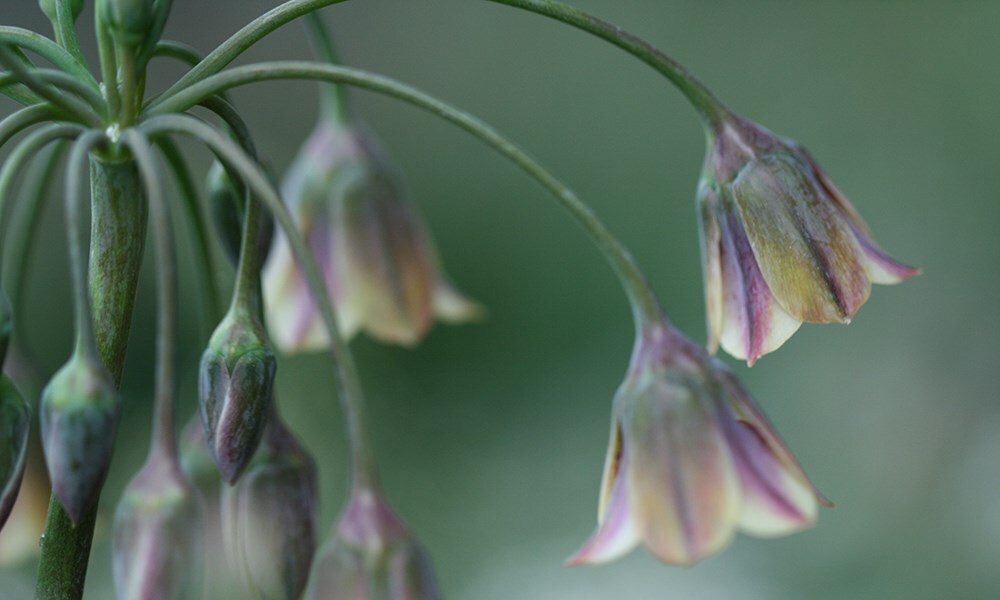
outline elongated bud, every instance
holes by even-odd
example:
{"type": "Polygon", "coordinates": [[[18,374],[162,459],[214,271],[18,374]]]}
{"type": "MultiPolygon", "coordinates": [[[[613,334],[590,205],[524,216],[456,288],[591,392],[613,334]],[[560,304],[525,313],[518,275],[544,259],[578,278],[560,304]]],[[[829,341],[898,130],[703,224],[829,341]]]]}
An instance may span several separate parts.
{"type": "MultiPolygon", "coordinates": [[[[52,21],[57,21],[57,12],[56,10],[57,0],[39,0],[38,4],[45,15],[52,21]]],[[[78,18],[84,7],[84,0],[69,0],[72,17],[74,21],[78,18]]]]}
{"type": "MultiPolygon", "coordinates": [[[[228,256],[234,265],[238,262],[242,241],[243,217],[246,202],[245,189],[239,182],[233,181],[226,169],[219,161],[215,161],[210,168],[206,177],[209,207],[213,222],[228,256]]],[[[259,251],[258,259],[262,265],[270,250],[275,227],[270,213],[263,212],[260,218],[258,243],[259,251]]]]}
{"type": "Polygon", "coordinates": [[[54,494],[73,521],[78,522],[88,507],[97,499],[110,462],[119,413],[119,401],[111,376],[100,362],[77,354],[55,375],[43,391],[41,401],[40,421],[42,442],[54,494]]]}
{"type": "Polygon", "coordinates": [[[0,288],[0,370],[3,366],[13,329],[13,316],[10,303],[4,291],[0,288]]]}
{"type": "Polygon", "coordinates": [[[0,529],[2,529],[14,505],[23,477],[26,460],[31,417],[30,408],[9,378],[0,375],[0,529]]]}
{"type": "Polygon", "coordinates": [[[202,357],[199,380],[199,399],[207,441],[223,479],[231,484],[236,481],[249,463],[258,446],[267,422],[276,368],[275,357],[258,318],[237,307],[219,325],[202,357]]]}
{"type": "Polygon", "coordinates": [[[202,502],[196,490],[184,477],[174,459],[155,452],[128,485],[117,507],[114,522],[113,555],[114,579],[117,597],[122,600],[143,599],[184,599],[201,597],[202,568],[204,551],[204,530],[202,524],[202,502]]]}
{"type": "Polygon", "coordinates": [[[130,46],[136,46],[142,43],[148,35],[153,24],[153,8],[154,2],[150,0],[101,0],[98,4],[98,9],[106,26],[113,37],[120,43],[130,46]]]}
{"type": "Polygon", "coordinates": [[[318,503],[317,475],[313,459],[278,419],[271,420],[261,451],[251,466],[234,487],[225,489],[222,506],[223,533],[229,558],[258,597],[270,599],[293,600],[300,598],[306,586],[316,546],[316,523],[318,503]]]}
{"type": "Polygon", "coordinates": [[[310,600],[344,599],[373,600],[438,600],[441,596],[433,574],[430,559],[421,545],[380,496],[370,490],[355,490],[335,530],[334,537],[323,548],[314,565],[306,598],[310,600]]]}

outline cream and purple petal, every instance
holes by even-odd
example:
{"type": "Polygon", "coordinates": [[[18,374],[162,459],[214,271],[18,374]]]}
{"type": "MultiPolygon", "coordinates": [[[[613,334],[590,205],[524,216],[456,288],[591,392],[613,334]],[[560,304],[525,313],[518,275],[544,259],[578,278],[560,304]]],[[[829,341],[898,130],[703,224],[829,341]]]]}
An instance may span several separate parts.
{"type": "Polygon", "coordinates": [[[651,552],[666,563],[691,564],[723,548],[732,537],[739,510],[739,484],[726,439],[704,382],[687,380],[698,375],[682,375],[683,379],[672,381],[658,378],[635,398],[625,422],[625,451],[629,462],[619,478],[627,478],[633,517],[641,530],[640,535],[651,552]]]}
{"type": "Polygon", "coordinates": [[[735,208],[719,212],[720,237],[719,252],[722,280],[722,326],[718,335],[722,346],[733,357],[746,360],[751,367],[760,357],[777,349],[791,337],[802,323],[791,317],[776,300],[762,274],[735,208]]]}
{"type": "Polygon", "coordinates": [[[795,320],[813,322],[847,322],[869,296],[871,283],[858,258],[853,234],[840,216],[826,200],[816,181],[802,171],[806,167],[790,155],[768,155],[750,162],[732,183],[732,193],[761,272],[775,298],[795,320]]]}
{"type": "Polygon", "coordinates": [[[718,195],[714,187],[703,182],[699,189],[699,207],[700,241],[703,266],[703,284],[705,296],[708,337],[707,347],[710,354],[715,354],[718,349],[724,322],[724,288],[721,257],[721,230],[716,216],[718,212],[718,195]]]}
{"type": "Polygon", "coordinates": [[[610,483],[610,493],[606,503],[602,495],[602,508],[598,528],[582,548],[567,560],[569,565],[597,564],[614,560],[630,552],[643,539],[633,511],[627,469],[627,461],[622,457],[617,477],[608,480],[608,471],[605,471],[606,483],[610,483]]]}

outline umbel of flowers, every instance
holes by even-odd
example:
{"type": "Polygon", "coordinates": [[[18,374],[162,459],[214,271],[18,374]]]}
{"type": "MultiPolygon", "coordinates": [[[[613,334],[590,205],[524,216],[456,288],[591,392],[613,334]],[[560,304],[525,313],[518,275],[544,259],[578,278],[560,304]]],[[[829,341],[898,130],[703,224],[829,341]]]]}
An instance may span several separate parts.
{"type": "Polygon", "coordinates": [[[23,106],[0,120],[0,146],[10,146],[0,169],[0,251],[14,252],[14,268],[0,272],[0,365],[12,375],[0,377],[0,528],[7,522],[24,476],[31,420],[37,414],[52,494],[40,550],[37,598],[81,598],[101,492],[111,459],[123,402],[118,393],[146,240],[152,238],[157,297],[154,417],[148,458],[119,500],[113,524],[114,578],[118,598],[192,598],[203,589],[204,522],[221,520],[226,554],[245,596],[270,598],[431,599],[440,597],[429,554],[383,493],[348,338],[362,331],[383,342],[414,346],[436,320],[463,323],[483,314],[450,280],[416,206],[374,136],[349,109],[345,86],[356,86],[418,106],[477,137],[540,184],[584,230],[618,275],[635,317],[636,342],[627,376],[616,395],[596,531],[570,561],[595,564],[617,558],[641,543],[665,563],[690,564],[724,548],[736,531],[761,536],[785,535],[813,524],[824,498],[733,372],[710,355],[719,347],[750,364],[779,347],[804,322],[847,322],[867,299],[872,283],[897,283],[917,273],[884,253],[859,215],[804,148],[734,114],[677,63],[642,40],[574,8],[549,0],[492,0],[557,19],[611,42],[655,68],[688,97],[707,127],[708,151],[698,191],[709,343],[706,351],[671,324],[638,266],[623,245],[570,189],[493,128],[434,97],[389,78],[339,65],[316,10],[341,0],[290,0],[271,9],[206,55],[162,37],[171,0],[97,0],[92,3],[100,69],[91,73],[77,39],[76,20],[89,4],[81,0],[40,0],[52,37],[0,24],[0,92],[23,106]],[[43,183],[63,165],[66,237],[72,281],[75,340],[67,361],[36,398],[25,399],[13,364],[29,362],[23,332],[25,257],[45,194],[19,188],[19,178],[41,154],[43,183]],[[351,481],[344,510],[319,550],[316,461],[280,416],[275,390],[282,353],[328,350],[345,421],[351,481]],[[320,121],[277,187],[261,166],[254,140],[229,92],[258,81],[310,79],[320,84],[320,121]],[[181,204],[193,230],[205,317],[211,323],[199,370],[200,425],[188,430],[180,452],[175,429],[178,271],[172,204],[181,204]],[[232,61],[272,31],[305,16],[323,61],[264,62],[229,68],[232,61]],[[176,139],[190,138],[213,152],[205,204],[176,139]],[[162,93],[146,98],[150,67],[159,59],[181,60],[190,69],[162,93]],[[227,309],[219,288],[213,236],[227,248],[236,274],[227,309]],[[215,115],[211,122],[190,114],[197,107],[215,115]]]}

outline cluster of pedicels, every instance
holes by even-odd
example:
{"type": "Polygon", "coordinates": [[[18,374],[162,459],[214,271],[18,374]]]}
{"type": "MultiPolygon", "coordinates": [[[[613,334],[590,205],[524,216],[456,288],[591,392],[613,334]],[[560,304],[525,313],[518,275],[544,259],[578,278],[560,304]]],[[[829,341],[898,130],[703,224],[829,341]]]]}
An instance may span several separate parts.
{"type": "MultiPolygon", "coordinates": [[[[598,529],[569,562],[598,563],[617,558],[641,543],[666,563],[691,564],[723,548],[738,530],[758,537],[789,534],[815,522],[818,504],[829,505],[733,372],[712,355],[719,347],[750,364],[781,346],[803,322],[847,322],[865,301],[873,283],[897,283],[919,272],[886,256],[859,215],[802,147],[732,113],[679,65],[641,40],[557,1],[495,0],[567,22],[618,45],[662,72],[690,99],[704,120],[710,143],[698,191],[709,349],[693,343],[670,322],[628,251],[569,189],[494,129],[422,92],[389,79],[336,65],[329,39],[315,14],[309,21],[325,63],[266,63],[223,70],[243,49],[279,25],[335,1],[289,0],[257,20],[206,57],[161,37],[170,0],[98,0],[95,7],[103,83],[87,71],[72,28],[83,1],[41,0],[41,8],[54,24],[56,42],[10,27],[0,27],[0,91],[27,106],[0,123],[0,144],[34,125],[51,123],[17,145],[0,170],[0,223],[5,229],[15,175],[46,145],[70,140],[65,194],[76,335],[73,354],[42,391],[38,418],[53,498],[41,554],[40,597],[79,597],[101,488],[110,463],[121,406],[119,385],[148,220],[156,252],[158,303],[154,427],[148,458],[123,493],[114,517],[114,580],[119,598],[189,598],[202,592],[203,528],[216,515],[226,554],[248,598],[435,599],[440,596],[426,551],[387,501],[378,477],[347,340],[361,330],[384,342],[413,346],[437,319],[457,323],[477,318],[483,310],[459,292],[446,274],[425,226],[372,133],[350,112],[341,83],[358,85],[425,108],[489,144],[545,187],[598,245],[623,283],[636,320],[637,337],[625,381],[616,394],[600,499],[598,529]],[[329,348],[345,412],[352,470],[349,497],[327,543],[317,550],[318,488],[316,462],[281,417],[275,391],[278,355],[329,348]],[[209,233],[219,239],[237,272],[230,302],[208,340],[199,369],[199,414],[178,443],[174,426],[177,272],[172,217],[157,150],[174,176],[201,238],[208,316],[218,314],[209,233]],[[320,120],[276,189],[226,91],[257,80],[302,77],[322,81],[320,120]],[[174,135],[194,137],[218,157],[207,176],[208,208],[201,206],[174,135]],[[193,67],[178,84],[153,99],[144,98],[145,68],[157,56],[189,61],[193,67]],[[207,108],[224,123],[217,127],[186,113],[193,106],[207,108]],[[89,249],[83,212],[88,164],[91,218],[89,249]],[[38,69],[22,50],[39,53],[59,68],[38,69]]],[[[7,376],[0,378],[0,528],[10,514],[24,475],[32,410],[7,376]]],[[[14,306],[0,287],[0,367],[19,349],[14,306]]]]}

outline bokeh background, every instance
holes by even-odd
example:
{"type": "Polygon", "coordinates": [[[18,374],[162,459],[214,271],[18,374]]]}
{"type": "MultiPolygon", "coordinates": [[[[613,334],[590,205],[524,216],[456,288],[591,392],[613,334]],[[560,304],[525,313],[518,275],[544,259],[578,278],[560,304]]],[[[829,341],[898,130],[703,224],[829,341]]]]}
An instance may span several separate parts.
{"type": "MultiPolygon", "coordinates": [[[[845,2],[654,0],[574,0],[575,4],[641,35],[688,66],[735,110],[807,145],[869,222],[881,244],[896,258],[924,267],[924,275],[897,287],[878,287],[850,327],[809,325],[751,370],[728,359],[837,509],[823,511],[817,527],[786,539],[760,540],[739,536],[729,550],[692,568],[665,567],[642,550],[603,568],[568,568],[561,565],[593,529],[612,396],[625,371],[633,334],[626,305],[611,271],[573,223],[524,175],[463,133],[415,109],[367,93],[353,92],[354,105],[388,146],[436,237],[446,267],[461,288],[489,307],[489,319],[475,326],[438,326],[416,351],[382,346],[362,337],[354,342],[375,425],[376,446],[389,496],[431,551],[446,596],[460,600],[652,598],[771,599],[1000,598],[1000,411],[997,384],[1000,290],[997,226],[1000,221],[1000,2],[856,1],[845,2]]],[[[693,194],[705,146],[695,113],[664,79],[620,50],[553,21],[489,2],[368,0],[326,9],[345,62],[414,83],[496,125],[573,186],[634,252],[676,323],[697,341],[706,339],[693,194]]],[[[283,410],[321,465],[321,530],[325,536],[344,501],[346,465],[341,420],[324,356],[282,359],[278,383],[283,410]]],[[[87,599],[110,599],[109,521],[123,486],[145,457],[151,398],[152,272],[143,279],[124,387],[125,411],[91,564],[87,599]]],[[[68,356],[71,325],[60,203],[52,201],[38,245],[25,316],[42,372],[50,375],[68,356]]],[[[309,84],[260,84],[234,94],[266,158],[281,172],[314,122],[316,88],[309,84]]],[[[178,1],[166,35],[207,51],[276,1],[178,1]]],[[[198,327],[198,286],[187,265],[184,272],[181,415],[194,413],[196,369],[206,334],[198,327]]],[[[0,600],[30,598],[36,565],[31,544],[20,562],[8,549],[0,575],[0,600]]],[[[293,23],[248,52],[239,62],[310,55],[304,29],[293,23]]],[[[0,21],[48,31],[32,0],[4,1],[0,21]]],[[[179,75],[179,67],[167,61],[154,64],[153,91],[179,75]]],[[[193,148],[188,156],[204,169],[207,155],[193,148]]],[[[216,584],[209,597],[226,598],[225,586],[216,584]]],[[[86,24],[82,38],[92,51],[92,33],[86,24]]],[[[17,546],[5,530],[0,545],[17,546]]]]}

